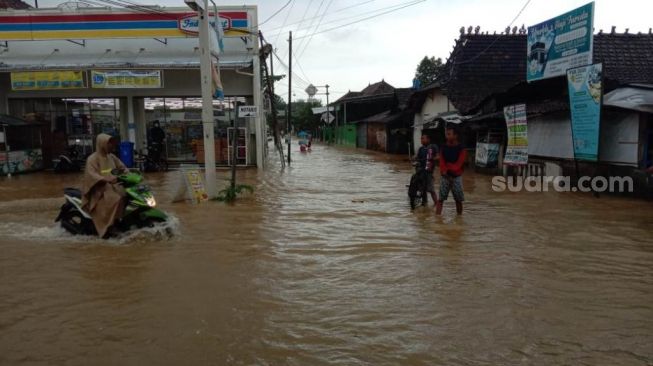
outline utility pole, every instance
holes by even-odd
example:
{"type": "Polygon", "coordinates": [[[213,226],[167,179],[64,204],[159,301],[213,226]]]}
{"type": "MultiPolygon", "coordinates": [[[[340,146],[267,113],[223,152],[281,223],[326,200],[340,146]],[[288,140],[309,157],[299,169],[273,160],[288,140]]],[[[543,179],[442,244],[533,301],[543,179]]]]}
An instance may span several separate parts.
{"type": "Polygon", "coordinates": [[[202,118],[204,141],[205,172],[206,188],[208,195],[212,198],[216,196],[215,142],[214,133],[213,98],[212,83],[211,56],[209,32],[210,31],[209,19],[208,0],[200,0],[202,5],[197,7],[197,11],[199,20],[199,40],[201,53],[200,58],[201,83],[202,101],[202,118]]]}
{"type": "Polygon", "coordinates": [[[325,85],[326,93],[326,99],[327,113],[326,120],[327,124],[330,124],[330,115],[329,96],[329,85],[327,84],[325,85]]]}
{"type": "Polygon", "coordinates": [[[288,83],[288,93],[287,116],[287,128],[288,150],[288,164],[290,167],[291,161],[291,129],[292,99],[292,30],[289,33],[289,60],[288,83]]]}

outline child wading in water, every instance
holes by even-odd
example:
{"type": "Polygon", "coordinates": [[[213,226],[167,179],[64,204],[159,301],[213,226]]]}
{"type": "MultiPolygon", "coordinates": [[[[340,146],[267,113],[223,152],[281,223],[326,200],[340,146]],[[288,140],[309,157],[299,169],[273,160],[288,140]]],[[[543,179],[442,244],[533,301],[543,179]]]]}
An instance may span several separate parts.
{"type": "Polygon", "coordinates": [[[448,197],[450,191],[452,192],[456,205],[457,214],[461,215],[463,211],[463,204],[464,198],[462,178],[463,170],[463,166],[466,156],[466,151],[461,143],[460,145],[458,131],[453,127],[447,127],[445,135],[446,139],[446,143],[440,148],[440,170],[441,174],[440,191],[440,199],[437,204],[436,209],[436,214],[440,215],[443,207],[443,203],[448,197]]]}

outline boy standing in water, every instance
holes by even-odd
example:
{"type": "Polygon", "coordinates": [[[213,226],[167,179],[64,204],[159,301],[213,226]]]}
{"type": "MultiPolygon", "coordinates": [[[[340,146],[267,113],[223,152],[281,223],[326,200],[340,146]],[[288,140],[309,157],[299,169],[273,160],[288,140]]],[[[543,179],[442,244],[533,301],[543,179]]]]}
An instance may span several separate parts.
{"type": "Polygon", "coordinates": [[[436,209],[436,214],[440,215],[443,207],[443,203],[448,197],[450,191],[452,192],[456,205],[457,214],[462,216],[464,198],[462,178],[463,170],[463,165],[466,158],[466,151],[463,146],[459,141],[459,134],[456,128],[451,126],[446,128],[446,134],[445,132],[446,141],[440,150],[440,171],[441,175],[440,192],[440,199],[437,204],[436,209]]]}
{"type": "Polygon", "coordinates": [[[426,174],[426,191],[430,193],[434,203],[438,203],[437,195],[435,191],[433,173],[435,168],[438,151],[437,145],[431,144],[430,137],[424,132],[421,137],[421,142],[422,146],[419,148],[416,159],[419,164],[420,170],[426,174]]]}

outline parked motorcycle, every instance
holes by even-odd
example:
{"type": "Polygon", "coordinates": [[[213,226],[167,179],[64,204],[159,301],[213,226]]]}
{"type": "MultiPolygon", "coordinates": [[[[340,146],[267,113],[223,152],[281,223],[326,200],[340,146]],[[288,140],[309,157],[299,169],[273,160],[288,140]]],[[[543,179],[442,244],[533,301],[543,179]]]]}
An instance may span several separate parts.
{"type": "Polygon", "coordinates": [[[428,195],[427,188],[428,176],[429,172],[421,168],[419,162],[413,162],[413,166],[415,169],[415,173],[411,177],[410,184],[406,187],[408,187],[408,195],[411,209],[415,209],[418,205],[427,206],[428,202],[428,195]]]}
{"type": "Polygon", "coordinates": [[[53,160],[54,164],[54,171],[58,173],[79,172],[83,167],[85,163],[85,160],[81,158],[76,146],[69,146],[64,154],[59,155],[58,159],[53,160]]]}
{"type": "MultiPolygon", "coordinates": [[[[147,227],[152,227],[156,224],[166,222],[168,218],[167,214],[160,210],[156,209],[156,201],[150,188],[143,184],[143,176],[138,172],[131,171],[124,173],[114,169],[111,173],[116,176],[118,181],[125,189],[127,201],[123,216],[114,224],[112,232],[124,232],[135,229],[147,227]]],[[[80,190],[73,188],[65,188],[64,193],[65,202],[62,206],[60,212],[55,221],[60,223],[61,227],[73,235],[98,235],[89,213],[82,208],[82,195],[80,190]]]]}

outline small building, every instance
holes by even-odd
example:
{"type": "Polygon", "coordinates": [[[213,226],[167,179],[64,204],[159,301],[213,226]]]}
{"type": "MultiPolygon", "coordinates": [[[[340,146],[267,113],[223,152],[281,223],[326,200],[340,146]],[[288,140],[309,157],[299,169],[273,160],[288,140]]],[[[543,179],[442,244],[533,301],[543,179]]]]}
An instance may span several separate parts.
{"type": "Polygon", "coordinates": [[[41,126],[37,123],[30,122],[22,119],[6,115],[0,115],[0,172],[4,175],[23,173],[43,169],[43,164],[41,126]]]}
{"type": "MultiPolygon", "coordinates": [[[[576,176],[575,170],[568,91],[566,75],[533,82],[526,83],[527,34],[461,34],[446,65],[445,77],[441,82],[446,94],[455,108],[468,119],[464,124],[467,137],[482,143],[492,137],[505,148],[506,128],[502,107],[525,102],[528,121],[528,144],[529,164],[557,164],[565,175],[576,176]]],[[[650,150],[653,127],[653,116],[645,101],[653,82],[653,34],[600,33],[594,35],[593,62],[603,64],[603,81],[605,99],[601,109],[599,159],[598,163],[580,163],[580,174],[601,172],[604,175],[623,175],[640,176],[651,163],[653,155],[650,150]],[[642,103],[619,103],[615,94],[621,92],[638,94],[642,103]]]]}
{"type": "Polygon", "coordinates": [[[421,137],[422,133],[428,134],[432,142],[439,145],[444,142],[444,127],[449,118],[454,117],[458,115],[456,110],[445,93],[439,80],[414,92],[411,97],[410,102],[410,109],[414,112],[412,130],[413,134],[412,139],[412,153],[416,154],[421,144],[421,137]]]}

